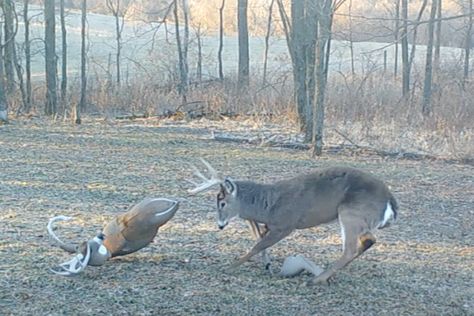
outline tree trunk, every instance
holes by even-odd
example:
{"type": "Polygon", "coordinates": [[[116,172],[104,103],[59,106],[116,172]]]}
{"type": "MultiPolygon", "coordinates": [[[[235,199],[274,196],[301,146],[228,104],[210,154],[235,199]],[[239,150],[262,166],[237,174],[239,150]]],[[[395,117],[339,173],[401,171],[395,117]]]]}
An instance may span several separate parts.
{"type": "Polygon", "coordinates": [[[30,21],[28,16],[29,12],[29,0],[24,0],[23,14],[24,30],[24,36],[25,40],[24,44],[25,54],[25,74],[26,96],[26,101],[25,112],[28,113],[30,112],[32,104],[32,96],[31,73],[31,54],[30,31],[30,21]]]}
{"type": "Polygon", "coordinates": [[[61,29],[62,43],[61,74],[61,103],[64,112],[66,109],[66,105],[67,83],[67,35],[65,19],[65,15],[64,0],[60,0],[60,17],[61,29]]]}
{"type": "Polygon", "coordinates": [[[75,124],[81,124],[81,112],[86,111],[86,101],[87,81],[86,64],[87,60],[86,51],[86,30],[87,24],[86,26],[87,10],[87,0],[83,0],[81,6],[81,89],[80,104],[76,108],[76,117],[75,124]]]}
{"type": "Polygon", "coordinates": [[[221,6],[219,9],[219,42],[218,57],[219,77],[220,81],[224,81],[223,66],[222,54],[223,50],[223,38],[224,34],[223,19],[223,13],[225,6],[225,0],[222,0],[221,6]]]}
{"type": "Polygon", "coordinates": [[[402,69],[403,67],[402,76],[402,95],[407,101],[410,89],[410,70],[409,65],[408,42],[408,0],[401,0],[401,4],[402,8],[401,9],[402,27],[400,35],[401,39],[402,61],[402,69]]]}
{"type": "Polygon", "coordinates": [[[189,41],[189,4],[188,0],[182,0],[182,6],[184,25],[183,51],[183,65],[185,73],[186,82],[186,86],[188,85],[189,77],[188,53],[189,41]]]}
{"type": "Polygon", "coordinates": [[[267,71],[268,57],[269,45],[269,41],[272,31],[272,18],[274,2],[276,0],[271,0],[271,1],[268,12],[267,29],[266,27],[265,42],[264,56],[263,65],[263,85],[265,86],[267,82],[267,71]]]}
{"type": "Polygon", "coordinates": [[[466,32],[465,45],[464,68],[463,75],[462,88],[464,89],[469,77],[470,61],[470,52],[472,44],[472,40],[473,18],[473,0],[469,0],[468,7],[468,23],[466,32]]]}
{"type": "Polygon", "coordinates": [[[415,21],[413,29],[412,46],[410,53],[409,62],[409,72],[411,76],[411,71],[413,63],[415,56],[417,40],[418,27],[424,12],[428,3],[428,0],[423,0],[423,2],[420,8],[416,21],[415,21]]]}
{"type": "Polygon", "coordinates": [[[305,27],[304,22],[304,16],[305,12],[304,5],[304,1],[300,0],[291,0],[291,28],[290,33],[292,46],[290,49],[293,54],[293,70],[294,90],[300,127],[301,132],[305,132],[307,129],[307,114],[306,110],[307,102],[306,76],[305,49],[303,48],[304,36],[304,31],[305,27]]]}
{"type": "Polygon", "coordinates": [[[305,26],[304,39],[303,37],[304,42],[305,74],[306,78],[305,81],[306,95],[305,114],[306,124],[305,135],[305,141],[309,143],[312,141],[313,135],[313,111],[316,95],[315,70],[316,62],[316,47],[318,35],[317,33],[318,29],[318,9],[317,4],[313,1],[307,0],[305,10],[305,18],[304,22],[305,26]]]}
{"type": "Polygon", "coordinates": [[[317,90],[314,113],[313,134],[313,155],[319,156],[322,154],[324,125],[325,107],[325,97],[327,78],[329,51],[330,48],[329,43],[332,24],[331,17],[333,13],[332,0],[320,0],[321,6],[321,13],[318,20],[319,24],[318,31],[319,29],[316,57],[316,84],[317,90]]]}
{"type": "MultiPolygon", "coordinates": [[[[4,67],[3,58],[3,49],[0,49],[0,122],[8,122],[8,105],[6,95],[5,83],[4,78],[4,67]]],[[[4,46],[3,45],[2,32],[3,34],[1,27],[0,30],[0,47],[4,46]]]]}
{"type": "MultiPolygon", "coordinates": [[[[352,0],[350,0],[349,3],[348,13],[349,17],[349,43],[351,62],[351,73],[353,77],[355,74],[354,55],[353,44],[353,40],[352,21],[352,0]]],[[[397,47],[397,45],[394,46],[397,47]]]]}
{"type": "Polygon", "coordinates": [[[178,86],[178,91],[180,95],[181,95],[183,99],[183,103],[186,103],[187,81],[187,76],[184,63],[183,49],[181,40],[179,22],[179,15],[178,13],[179,9],[178,4],[178,0],[174,0],[174,8],[173,13],[174,11],[175,27],[175,32],[177,45],[178,57],[179,70],[180,78],[180,82],[178,86]]]}
{"type": "Polygon", "coordinates": [[[438,0],[437,9],[436,19],[437,19],[436,23],[435,40],[434,56],[433,67],[434,78],[437,78],[439,74],[440,68],[440,58],[441,40],[442,18],[442,0],[438,0]]]}
{"type": "Polygon", "coordinates": [[[13,48],[13,54],[14,64],[18,80],[19,87],[22,101],[22,106],[18,108],[17,113],[21,112],[22,108],[27,108],[28,106],[27,99],[24,82],[23,75],[23,69],[17,54],[17,50],[16,43],[14,43],[13,48]]]}
{"type": "Polygon", "coordinates": [[[57,114],[57,88],[56,81],[57,65],[55,43],[55,0],[44,0],[45,22],[45,62],[46,84],[46,96],[45,113],[48,115],[53,115],[57,114]]]}
{"type": "Polygon", "coordinates": [[[4,52],[3,60],[4,64],[4,69],[6,80],[6,85],[5,85],[7,94],[10,95],[14,92],[15,88],[15,82],[14,59],[14,50],[16,30],[14,27],[15,26],[14,15],[14,4],[12,0],[2,0],[2,7],[4,15],[4,32],[5,36],[4,47],[3,46],[4,52]]]}
{"type": "Polygon", "coordinates": [[[196,73],[197,79],[200,85],[202,82],[202,38],[201,29],[200,25],[198,25],[196,33],[197,45],[198,50],[197,61],[196,73]]]}
{"type": "Polygon", "coordinates": [[[395,42],[394,63],[394,77],[396,78],[398,74],[398,58],[399,44],[400,24],[400,0],[396,0],[395,5],[395,23],[394,38],[395,42]]]}
{"type": "Polygon", "coordinates": [[[428,25],[428,40],[426,53],[425,76],[424,81],[423,96],[422,111],[423,115],[427,116],[431,113],[432,109],[431,105],[432,87],[432,78],[433,54],[434,32],[435,21],[437,9],[437,4],[438,0],[432,0],[431,4],[430,19],[428,25]]]}
{"type": "Polygon", "coordinates": [[[122,40],[122,33],[124,25],[124,14],[121,8],[121,0],[106,0],[106,4],[109,9],[114,17],[115,21],[116,44],[117,48],[116,53],[116,79],[117,87],[120,87],[121,83],[121,63],[120,65],[121,60],[122,40]]]}
{"type": "Polygon", "coordinates": [[[249,82],[249,46],[248,23],[247,18],[248,0],[238,0],[238,40],[239,46],[238,69],[238,81],[239,87],[243,87],[248,86],[249,82]]]}

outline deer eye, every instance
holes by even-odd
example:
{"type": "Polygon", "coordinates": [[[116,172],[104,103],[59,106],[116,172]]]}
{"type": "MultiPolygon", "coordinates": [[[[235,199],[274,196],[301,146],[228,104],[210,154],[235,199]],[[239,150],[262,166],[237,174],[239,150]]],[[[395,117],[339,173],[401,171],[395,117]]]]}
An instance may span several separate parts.
{"type": "Polygon", "coordinates": [[[220,202],[220,208],[224,208],[226,206],[226,202],[222,202],[224,201],[220,202]]]}

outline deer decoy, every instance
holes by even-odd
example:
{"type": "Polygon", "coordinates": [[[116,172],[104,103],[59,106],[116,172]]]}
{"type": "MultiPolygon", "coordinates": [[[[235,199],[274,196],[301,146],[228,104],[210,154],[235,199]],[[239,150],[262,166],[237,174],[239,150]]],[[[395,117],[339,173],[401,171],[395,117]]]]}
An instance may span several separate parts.
{"type": "Polygon", "coordinates": [[[104,227],[102,232],[90,240],[77,245],[66,243],[59,239],[54,232],[52,226],[55,222],[63,220],[70,220],[72,217],[61,216],[57,216],[50,219],[47,228],[49,234],[57,243],[60,248],[70,253],[78,253],[71,260],[63,263],[51,270],[56,274],[68,276],[74,275],[84,270],[87,265],[94,266],[101,266],[109,259],[113,257],[126,255],[137,251],[148,245],[155,237],[159,228],[170,220],[179,208],[179,203],[173,200],[162,198],[147,198],[132,207],[126,212],[117,216],[104,227]]]}
{"type": "MultiPolygon", "coordinates": [[[[249,221],[257,228],[263,223],[264,230],[254,229],[259,236],[257,244],[245,255],[231,266],[234,268],[249,260],[253,256],[274,245],[297,229],[305,229],[338,220],[341,228],[343,254],[331,267],[314,277],[308,284],[321,283],[328,283],[329,278],[338,270],[344,267],[372,246],[376,242],[372,232],[376,229],[385,228],[396,219],[398,206],[396,200],[385,184],[370,174],[354,168],[338,167],[323,169],[271,184],[262,184],[249,181],[235,181],[230,178],[221,179],[209,163],[202,159],[210,174],[209,178],[205,176],[195,167],[196,175],[204,181],[200,184],[195,183],[196,187],[187,191],[192,194],[207,190],[216,185],[221,186],[217,198],[217,224],[221,230],[236,216],[249,221]]],[[[287,263],[288,271],[281,274],[293,275],[306,266],[309,261],[303,262],[300,257],[287,263]]],[[[310,267],[309,271],[316,271],[310,267]]]]}

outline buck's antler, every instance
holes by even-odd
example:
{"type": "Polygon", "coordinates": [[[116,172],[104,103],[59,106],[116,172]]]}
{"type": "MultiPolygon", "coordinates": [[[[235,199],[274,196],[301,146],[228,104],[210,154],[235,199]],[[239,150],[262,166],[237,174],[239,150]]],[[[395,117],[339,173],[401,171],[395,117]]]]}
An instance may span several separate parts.
{"type": "Polygon", "coordinates": [[[66,243],[59,239],[55,233],[54,233],[52,225],[56,222],[65,220],[65,221],[73,219],[70,217],[60,215],[62,216],[56,216],[50,219],[48,223],[47,228],[49,234],[58,244],[60,248],[66,251],[71,253],[75,253],[77,251],[77,247],[72,244],[66,243]]]}
{"type": "MultiPolygon", "coordinates": [[[[85,244],[85,257],[83,253],[79,253],[70,260],[60,264],[59,265],[60,270],[50,269],[53,273],[61,275],[68,276],[74,275],[82,271],[87,266],[91,256],[91,251],[90,246],[87,241],[85,244]]],[[[47,228],[49,234],[58,244],[60,248],[66,251],[71,253],[75,253],[78,251],[78,247],[74,246],[73,244],[65,243],[54,233],[52,225],[58,221],[65,221],[73,219],[67,216],[59,215],[61,216],[56,216],[50,219],[48,223],[47,228]]]]}
{"type": "Polygon", "coordinates": [[[195,175],[202,179],[204,182],[200,183],[200,184],[195,182],[191,180],[187,180],[196,186],[194,189],[190,189],[187,191],[191,194],[195,194],[206,190],[210,188],[215,185],[219,184],[223,182],[223,180],[219,178],[218,173],[209,163],[202,158],[199,158],[206,167],[207,168],[210,175],[210,178],[208,178],[201,173],[198,169],[198,168],[193,165],[191,165],[191,166],[195,172],[195,175]]]}
{"type": "Polygon", "coordinates": [[[70,276],[75,275],[81,272],[87,266],[90,259],[91,253],[91,248],[88,242],[85,243],[86,253],[85,257],[81,252],[75,256],[70,260],[63,263],[59,264],[60,271],[53,269],[49,269],[54,273],[60,275],[66,276],[70,276]]]}

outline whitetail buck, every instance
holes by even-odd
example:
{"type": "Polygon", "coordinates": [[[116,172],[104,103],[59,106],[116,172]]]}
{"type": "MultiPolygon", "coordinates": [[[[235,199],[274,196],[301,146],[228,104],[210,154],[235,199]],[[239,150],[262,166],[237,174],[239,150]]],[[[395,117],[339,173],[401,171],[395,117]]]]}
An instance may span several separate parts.
{"type": "Polygon", "coordinates": [[[110,258],[130,254],[148,245],[155,237],[159,228],[170,220],[174,215],[179,207],[179,202],[162,198],[148,198],[140,202],[125,213],[117,216],[104,227],[102,233],[92,239],[77,246],[61,241],[53,231],[52,225],[55,221],[72,219],[70,217],[62,216],[57,216],[50,219],[47,226],[48,232],[52,238],[56,240],[60,248],[70,253],[79,253],[69,261],[62,263],[55,269],[50,270],[57,274],[68,276],[74,275],[84,270],[87,265],[96,266],[102,265],[110,258]]]}
{"type": "Polygon", "coordinates": [[[230,219],[237,216],[253,222],[258,227],[258,223],[264,224],[265,229],[256,245],[231,266],[234,268],[249,260],[253,256],[277,243],[295,230],[313,227],[336,220],[340,223],[343,246],[343,254],[332,266],[312,279],[308,284],[327,283],[330,277],[338,270],[344,267],[374,244],[375,240],[372,231],[386,227],[397,218],[397,202],[385,184],[368,173],[353,168],[339,167],[323,169],[271,184],[262,184],[249,181],[235,181],[230,178],[221,179],[211,165],[202,159],[212,177],[206,178],[195,166],[196,175],[205,181],[199,184],[192,182],[197,186],[187,192],[193,194],[207,190],[216,185],[220,185],[220,191],[217,196],[218,226],[221,230],[228,224],[230,219]]]}

